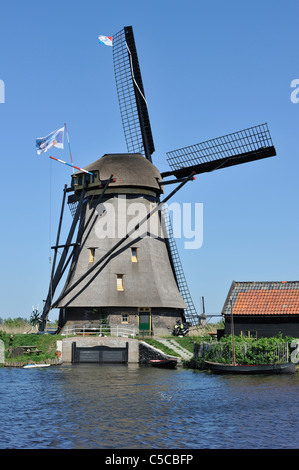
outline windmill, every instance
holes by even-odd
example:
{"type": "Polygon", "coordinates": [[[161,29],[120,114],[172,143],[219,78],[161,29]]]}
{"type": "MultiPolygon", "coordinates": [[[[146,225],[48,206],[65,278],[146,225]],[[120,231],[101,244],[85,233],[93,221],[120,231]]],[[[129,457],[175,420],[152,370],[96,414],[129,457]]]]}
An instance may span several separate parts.
{"type": "Polygon", "coordinates": [[[167,153],[169,170],[161,173],[151,160],[155,150],[146,100],[132,27],[128,26],[113,36],[113,60],[116,86],[122,122],[128,153],[107,154],[73,174],[70,187],[65,186],[56,243],[49,289],[41,318],[41,330],[45,325],[49,311],[53,308],[60,308],[59,325],[95,325],[101,320],[108,318],[110,323],[138,327],[140,331],[162,334],[174,325],[176,318],[184,318],[193,325],[198,323],[198,315],[190,294],[171,228],[166,202],[195,175],[265,158],[276,155],[267,124],[259,125],[167,153]],[[65,245],[59,244],[66,194],[71,193],[68,197],[68,203],[73,219],[65,245]],[[69,266],[69,270],[65,284],[57,300],[53,301],[55,290],[69,266]],[[176,185],[174,190],[162,200],[164,187],[169,184],[176,185]],[[134,218],[136,203],[139,208],[139,218],[134,218]],[[62,249],[60,260],[56,267],[58,249],[62,249]],[[107,226],[113,221],[111,232],[107,235],[107,226]],[[129,214],[131,218],[128,223],[123,223],[129,214]],[[72,240],[77,229],[76,241],[72,240]],[[155,234],[151,234],[153,225],[155,234]]]}

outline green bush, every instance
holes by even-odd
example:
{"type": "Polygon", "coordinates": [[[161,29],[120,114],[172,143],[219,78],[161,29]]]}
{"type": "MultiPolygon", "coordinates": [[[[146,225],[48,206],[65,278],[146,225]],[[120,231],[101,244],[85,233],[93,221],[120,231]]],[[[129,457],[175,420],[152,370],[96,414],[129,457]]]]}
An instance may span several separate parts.
{"type": "Polygon", "coordinates": [[[10,335],[9,334],[4,332],[0,330],[0,338],[4,343],[5,349],[7,349],[9,345],[9,339],[10,335]]]}
{"type": "MultiPolygon", "coordinates": [[[[290,352],[290,343],[293,338],[282,338],[282,334],[277,336],[269,338],[252,339],[241,336],[234,336],[235,350],[235,357],[236,363],[245,364],[267,364],[277,362],[285,362],[290,352]]],[[[232,336],[223,336],[219,342],[213,344],[207,353],[203,357],[198,360],[202,362],[205,360],[222,363],[231,363],[233,355],[232,342],[232,336]]]]}

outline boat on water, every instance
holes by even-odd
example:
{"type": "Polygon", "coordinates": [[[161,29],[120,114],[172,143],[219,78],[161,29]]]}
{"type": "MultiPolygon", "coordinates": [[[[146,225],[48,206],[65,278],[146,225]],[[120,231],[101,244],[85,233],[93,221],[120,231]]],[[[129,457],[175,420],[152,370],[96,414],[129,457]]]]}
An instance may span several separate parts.
{"type": "Polygon", "coordinates": [[[163,359],[161,360],[150,360],[150,364],[155,367],[164,368],[175,368],[177,365],[177,360],[173,359],[163,359]]]}
{"type": "Polygon", "coordinates": [[[48,367],[50,366],[50,364],[46,364],[40,363],[42,364],[30,363],[32,364],[28,364],[22,367],[25,368],[33,368],[48,367]]]}
{"type": "Polygon", "coordinates": [[[208,369],[215,373],[243,374],[276,374],[295,373],[295,364],[291,362],[283,363],[261,364],[257,364],[253,365],[249,364],[239,364],[217,363],[213,362],[205,361],[205,364],[208,369]]]}

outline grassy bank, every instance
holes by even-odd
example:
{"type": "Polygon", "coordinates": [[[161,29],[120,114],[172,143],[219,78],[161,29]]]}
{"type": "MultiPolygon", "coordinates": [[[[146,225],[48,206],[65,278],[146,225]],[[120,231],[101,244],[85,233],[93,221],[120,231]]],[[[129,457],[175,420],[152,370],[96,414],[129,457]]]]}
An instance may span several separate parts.
{"type": "Polygon", "coordinates": [[[4,341],[5,353],[5,362],[11,363],[18,362],[22,362],[26,363],[30,362],[34,362],[38,363],[56,359],[56,344],[57,340],[64,338],[58,335],[48,335],[26,334],[9,334],[0,329],[0,339],[4,341]],[[42,351],[38,354],[24,354],[12,357],[12,350],[21,346],[35,346],[37,350],[42,351]]]}
{"type": "MultiPolygon", "coordinates": [[[[179,345],[193,354],[194,350],[194,342],[198,343],[202,341],[211,341],[209,336],[188,336],[183,337],[179,337],[171,336],[165,337],[165,339],[174,339],[179,345]]],[[[154,339],[155,338],[145,337],[147,338],[142,338],[142,342],[143,341],[156,348],[162,351],[164,354],[172,356],[179,356],[179,354],[169,347],[154,339]]]]}
{"type": "Polygon", "coordinates": [[[153,338],[149,338],[145,337],[147,338],[142,338],[142,342],[143,341],[148,344],[161,351],[165,354],[171,356],[179,356],[178,353],[169,347],[157,341],[153,338]]]}
{"type": "MultiPolygon", "coordinates": [[[[63,339],[65,336],[57,335],[38,335],[36,329],[31,327],[28,323],[24,322],[17,324],[15,322],[10,324],[8,323],[0,325],[0,339],[4,340],[5,348],[5,362],[10,363],[23,363],[34,362],[38,363],[56,359],[56,342],[63,339]],[[42,352],[38,354],[23,354],[19,356],[12,356],[12,350],[21,346],[34,346],[42,352]]],[[[167,338],[175,339],[179,345],[193,353],[194,342],[207,341],[211,340],[208,331],[215,330],[215,326],[208,325],[207,327],[203,328],[196,332],[190,331],[189,335],[184,337],[178,337],[170,336],[167,338]]],[[[141,339],[160,350],[167,355],[178,356],[177,352],[152,338],[153,337],[150,337],[141,339]]]]}

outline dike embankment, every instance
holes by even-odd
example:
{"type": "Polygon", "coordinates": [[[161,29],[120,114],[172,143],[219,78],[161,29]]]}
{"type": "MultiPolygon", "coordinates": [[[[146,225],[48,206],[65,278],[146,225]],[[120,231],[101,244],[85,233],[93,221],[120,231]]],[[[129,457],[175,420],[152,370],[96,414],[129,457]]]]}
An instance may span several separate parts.
{"type": "Polygon", "coordinates": [[[72,349],[75,343],[77,348],[88,348],[92,349],[107,348],[112,351],[121,348],[127,347],[128,353],[127,363],[132,363],[147,364],[153,359],[177,358],[178,364],[182,364],[183,360],[187,360],[192,357],[192,353],[179,345],[174,339],[157,337],[149,339],[149,342],[154,342],[156,345],[148,344],[146,340],[135,339],[124,337],[120,337],[78,336],[66,337],[50,335],[14,335],[14,338],[9,337],[9,344],[6,340],[4,359],[1,365],[5,367],[22,367],[30,363],[43,363],[53,365],[57,365],[73,362],[72,349]],[[25,351],[21,356],[20,351],[25,351]],[[35,350],[40,351],[36,355],[35,350]]]}

